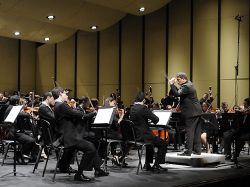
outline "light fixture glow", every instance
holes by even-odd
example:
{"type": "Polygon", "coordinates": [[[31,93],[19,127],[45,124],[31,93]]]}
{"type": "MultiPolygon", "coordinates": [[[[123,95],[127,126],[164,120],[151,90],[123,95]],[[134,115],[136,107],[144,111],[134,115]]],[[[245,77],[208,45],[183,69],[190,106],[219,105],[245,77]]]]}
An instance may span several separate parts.
{"type": "Polygon", "coordinates": [[[16,36],[19,36],[21,33],[18,31],[14,32],[15,37],[16,36]]]}
{"type": "Polygon", "coordinates": [[[55,16],[54,15],[50,15],[46,17],[48,18],[47,19],[51,21],[55,19],[55,16]]]}
{"type": "Polygon", "coordinates": [[[49,41],[51,39],[49,37],[45,37],[44,39],[45,41],[49,41]]]}
{"type": "Polygon", "coordinates": [[[145,7],[140,7],[139,10],[140,12],[144,12],[145,11],[145,7]]]}
{"type": "Polygon", "coordinates": [[[99,27],[95,25],[94,25],[90,27],[92,30],[95,30],[99,27]]]}

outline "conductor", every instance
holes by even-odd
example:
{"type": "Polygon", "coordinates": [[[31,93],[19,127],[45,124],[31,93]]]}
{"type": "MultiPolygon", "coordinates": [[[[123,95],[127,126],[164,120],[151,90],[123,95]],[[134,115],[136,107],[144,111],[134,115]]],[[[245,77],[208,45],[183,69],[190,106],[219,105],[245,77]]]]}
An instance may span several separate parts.
{"type": "Polygon", "coordinates": [[[191,156],[192,153],[200,155],[201,153],[201,131],[200,118],[202,111],[199,101],[197,97],[196,88],[195,90],[194,86],[191,81],[189,81],[186,74],[182,72],[176,73],[176,77],[171,78],[169,81],[171,89],[173,92],[174,96],[179,97],[180,97],[180,106],[182,119],[183,119],[185,123],[186,139],[186,148],[184,152],[177,155],[182,156],[191,156]],[[180,87],[179,86],[179,90],[175,84],[177,82],[180,87]]]}

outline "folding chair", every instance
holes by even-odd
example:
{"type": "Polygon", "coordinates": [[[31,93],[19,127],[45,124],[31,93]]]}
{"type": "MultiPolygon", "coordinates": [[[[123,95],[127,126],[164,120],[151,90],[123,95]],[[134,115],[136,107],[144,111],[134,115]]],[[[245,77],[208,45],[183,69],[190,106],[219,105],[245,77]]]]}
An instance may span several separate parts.
{"type": "MultiPolygon", "coordinates": [[[[126,145],[126,148],[130,143],[130,145],[134,145],[137,150],[138,154],[139,161],[138,163],[137,170],[136,174],[138,175],[139,173],[139,169],[143,170],[142,164],[141,160],[143,152],[146,146],[154,146],[150,143],[146,142],[137,141],[134,126],[136,125],[130,120],[122,120],[120,124],[121,128],[121,132],[126,145]]],[[[126,151],[124,154],[124,159],[128,152],[130,151],[126,151]]]]}

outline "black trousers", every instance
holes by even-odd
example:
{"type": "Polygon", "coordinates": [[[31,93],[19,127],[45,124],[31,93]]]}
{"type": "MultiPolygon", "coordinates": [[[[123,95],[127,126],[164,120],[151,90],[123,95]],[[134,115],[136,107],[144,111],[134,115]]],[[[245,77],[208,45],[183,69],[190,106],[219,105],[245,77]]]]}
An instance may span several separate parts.
{"type": "Polygon", "coordinates": [[[93,143],[90,142],[84,139],[80,140],[73,146],[69,148],[66,148],[59,163],[59,166],[60,170],[67,170],[74,155],[74,150],[79,150],[83,152],[83,155],[81,159],[77,174],[82,174],[83,170],[89,170],[89,169],[94,167],[96,171],[97,170],[100,169],[101,160],[99,160],[96,149],[93,143]]]}
{"type": "Polygon", "coordinates": [[[238,133],[238,130],[234,129],[231,129],[223,133],[224,147],[224,154],[227,155],[231,156],[231,145],[238,135],[239,131],[238,133]]]}
{"type": "Polygon", "coordinates": [[[186,152],[191,154],[194,150],[195,153],[201,153],[201,124],[200,117],[193,117],[185,120],[185,124],[186,138],[186,152]]]}
{"type": "Polygon", "coordinates": [[[154,149],[154,147],[157,147],[158,149],[157,154],[155,159],[155,163],[156,165],[165,163],[165,155],[167,151],[167,147],[168,143],[160,138],[156,136],[153,136],[153,139],[150,141],[148,142],[151,142],[153,146],[146,146],[146,156],[145,163],[153,163],[154,149]]]}

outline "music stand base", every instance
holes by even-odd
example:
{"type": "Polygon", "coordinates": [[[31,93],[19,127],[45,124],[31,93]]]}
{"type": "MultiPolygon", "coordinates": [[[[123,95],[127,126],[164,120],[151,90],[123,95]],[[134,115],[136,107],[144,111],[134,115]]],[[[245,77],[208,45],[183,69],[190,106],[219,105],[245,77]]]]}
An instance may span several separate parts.
{"type": "Polygon", "coordinates": [[[21,173],[12,171],[13,172],[10,172],[1,176],[0,177],[1,178],[7,177],[11,177],[12,173],[14,175],[12,176],[19,177],[28,177],[26,175],[21,173]]]}

